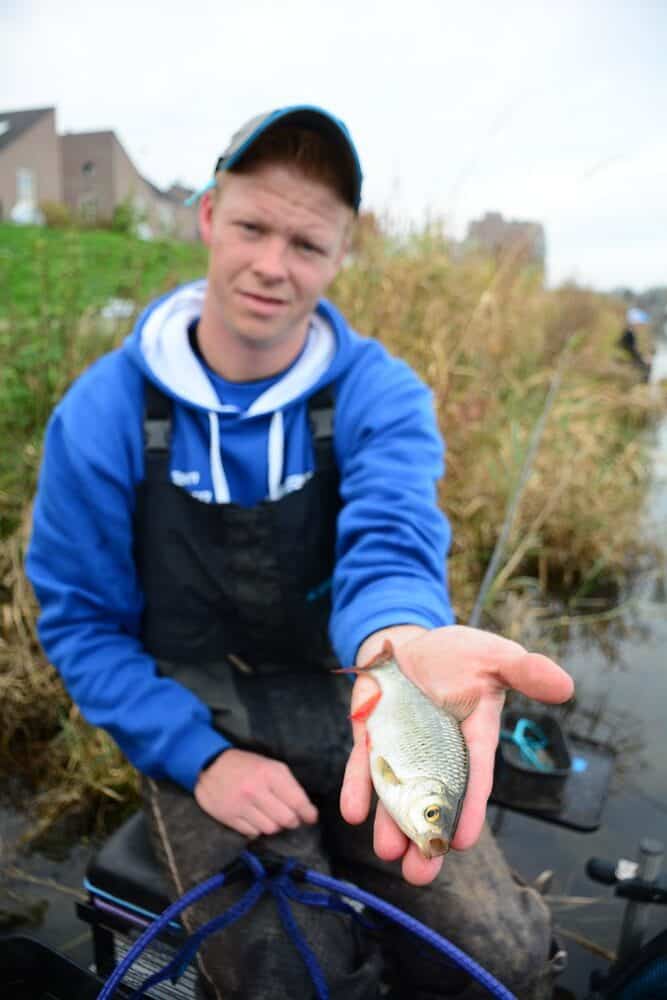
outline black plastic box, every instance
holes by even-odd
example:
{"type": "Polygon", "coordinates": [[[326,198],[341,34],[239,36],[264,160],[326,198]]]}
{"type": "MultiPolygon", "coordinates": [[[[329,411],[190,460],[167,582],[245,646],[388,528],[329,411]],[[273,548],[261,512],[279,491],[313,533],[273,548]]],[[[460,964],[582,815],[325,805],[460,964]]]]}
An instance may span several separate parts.
{"type": "Polygon", "coordinates": [[[8,1000],[95,1000],[105,983],[92,973],[82,968],[52,949],[33,939],[21,936],[12,936],[0,940],[0,995],[8,1000]]]}

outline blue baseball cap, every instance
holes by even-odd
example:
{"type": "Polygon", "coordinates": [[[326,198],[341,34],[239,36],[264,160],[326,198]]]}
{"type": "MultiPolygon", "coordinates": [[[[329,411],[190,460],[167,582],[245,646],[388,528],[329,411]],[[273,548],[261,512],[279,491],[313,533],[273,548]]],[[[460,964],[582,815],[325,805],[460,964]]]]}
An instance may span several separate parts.
{"type": "Polygon", "coordinates": [[[363,176],[357,151],[346,125],[340,120],[321,108],[308,105],[296,105],[261,114],[253,118],[234,133],[228,146],[219,158],[215,166],[213,178],[204,186],[185,200],[184,205],[192,205],[207,191],[215,187],[215,176],[218,172],[229,169],[238,163],[260,137],[277,123],[288,124],[317,132],[336,143],[350,167],[350,186],[349,201],[356,213],[359,209],[363,176]]]}

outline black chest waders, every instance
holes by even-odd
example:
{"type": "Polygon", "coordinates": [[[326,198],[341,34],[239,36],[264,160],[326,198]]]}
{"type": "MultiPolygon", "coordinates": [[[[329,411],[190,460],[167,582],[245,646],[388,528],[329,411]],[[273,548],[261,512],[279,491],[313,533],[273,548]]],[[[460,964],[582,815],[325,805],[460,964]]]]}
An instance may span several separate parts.
{"type": "MultiPolygon", "coordinates": [[[[328,585],[333,568],[339,493],[332,443],[333,400],[322,393],[311,400],[309,411],[316,461],[313,475],[298,492],[250,508],[202,503],[169,481],[171,402],[147,384],[145,423],[145,481],[138,488],[135,522],[136,562],[146,598],[142,638],[162,674],[184,684],[210,706],[213,723],[235,746],[286,762],[319,810],[319,822],[250,841],[200,810],[193,795],[169,781],[147,779],[144,788],[153,846],[168,877],[174,900],[236,859],[245,848],[354,882],[411,914],[454,941],[516,989],[522,1000],[544,1000],[550,993],[546,964],[550,938],[547,908],[531,890],[518,888],[487,830],[474,850],[450,854],[436,883],[420,891],[404,882],[396,865],[380,861],[373,851],[372,815],[361,827],[350,827],[340,816],[338,795],[351,740],[348,716],[351,687],[347,678],[330,672],[337,663],[327,639],[328,585]]],[[[346,915],[302,906],[294,915],[321,967],[332,1000],[374,1000],[383,994],[383,980],[401,978],[397,996],[420,1000],[453,996],[466,1000],[482,996],[463,973],[423,953],[410,935],[384,927],[380,939],[364,931],[346,915]]],[[[249,916],[206,940],[198,958],[200,992],[217,1000],[305,1000],[315,995],[308,970],[286,935],[273,901],[263,896],[249,916]]],[[[181,919],[188,934],[236,904],[243,886],[224,886],[186,910],[181,919]]]]}
{"type": "MultiPolygon", "coordinates": [[[[135,559],[145,598],[141,637],[161,673],[186,686],[211,708],[213,724],[237,747],[284,761],[321,810],[334,811],[351,740],[348,712],[351,687],[347,678],[331,674],[339,665],[328,640],[329,594],[334,561],[339,478],[333,452],[334,395],[326,389],[311,399],[308,410],[315,458],[314,472],[301,489],[251,507],[201,502],[170,481],[171,400],[147,382],[144,422],[145,479],[137,489],[135,521],[135,559]]],[[[238,939],[233,927],[206,945],[199,960],[200,988],[206,995],[263,998],[308,996],[311,984],[301,960],[284,933],[270,900],[259,904],[251,919],[243,922],[238,939]]],[[[202,813],[191,795],[169,782],[148,780],[143,784],[154,847],[168,875],[174,896],[232,861],[247,844],[243,837],[202,813]]],[[[330,954],[329,974],[349,999],[375,997],[380,968],[377,948],[368,948],[346,918],[315,913],[306,915],[308,939],[327,939],[321,949],[330,954]]],[[[319,827],[304,827],[264,839],[271,850],[300,858],[326,871],[319,827]]],[[[239,890],[235,886],[200,902],[182,920],[189,931],[230,906],[239,890]]]]}

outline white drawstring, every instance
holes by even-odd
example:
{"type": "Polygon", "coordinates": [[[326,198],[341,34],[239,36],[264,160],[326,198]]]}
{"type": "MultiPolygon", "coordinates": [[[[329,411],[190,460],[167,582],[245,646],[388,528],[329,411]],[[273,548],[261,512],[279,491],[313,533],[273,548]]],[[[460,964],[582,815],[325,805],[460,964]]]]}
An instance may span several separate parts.
{"type": "MultiPolygon", "coordinates": [[[[273,414],[270,425],[268,439],[268,498],[273,501],[281,498],[282,494],[282,484],[284,457],[284,427],[282,411],[278,410],[273,414]]],[[[218,414],[212,411],[208,413],[210,429],[210,465],[214,497],[215,502],[220,504],[229,503],[231,499],[228,483],[225,474],[221,456],[219,422],[218,414]]]]}
{"type": "Polygon", "coordinates": [[[276,500],[280,498],[284,459],[284,436],[283,415],[281,410],[276,410],[272,417],[269,431],[268,444],[268,496],[270,500],[276,500]]]}
{"type": "Polygon", "coordinates": [[[231,497],[222,462],[220,448],[219,421],[217,413],[211,411],[208,415],[210,428],[210,465],[215,503],[230,503],[231,497]]]}

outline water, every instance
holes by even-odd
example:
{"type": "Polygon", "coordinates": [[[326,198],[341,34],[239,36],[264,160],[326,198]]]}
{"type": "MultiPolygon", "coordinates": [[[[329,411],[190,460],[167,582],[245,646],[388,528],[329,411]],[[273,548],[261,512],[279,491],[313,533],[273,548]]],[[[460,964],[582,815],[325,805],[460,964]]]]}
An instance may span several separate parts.
{"type": "MultiPolygon", "coordinates": [[[[578,998],[586,995],[591,970],[605,968],[606,962],[568,936],[573,932],[612,952],[616,951],[625,903],[614,896],[613,890],[587,879],[584,865],[589,857],[636,859],[639,840],[648,836],[662,841],[667,849],[667,746],[665,735],[667,696],[667,418],[657,430],[653,450],[653,482],[642,519],[642,531],[662,544],[665,557],[636,581],[617,618],[602,630],[582,626],[559,650],[558,660],[576,679],[577,705],[572,717],[576,730],[617,747],[620,751],[599,831],[592,833],[578,833],[504,811],[498,838],[511,864],[530,881],[546,868],[555,871],[551,897],[586,897],[597,902],[581,903],[554,900],[552,905],[556,923],[567,933],[562,939],[569,953],[569,967],[558,982],[578,998]]],[[[647,938],[667,927],[667,908],[650,906],[647,938]]],[[[655,365],[667,378],[667,345],[662,345],[655,365]]]]}
{"type": "MultiPolygon", "coordinates": [[[[550,893],[556,923],[564,932],[562,939],[569,952],[569,965],[558,983],[577,999],[586,995],[591,970],[606,968],[606,962],[569,936],[574,933],[613,953],[616,949],[624,907],[609,888],[590,881],[585,874],[585,861],[593,855],[615,861],[620,857],[635,858],[639,840],[647,835],[667,843],[667,746],[664,737],[667,708],[667,574],[665,562],[638,578],[618,617],[602,631],[583,625],[559,650],[558,659],[573,675],[577,685],[577,705],[572,719],[578,730],[602,741],[611,741],[621,750],[598,832],[579,834],[506,811],[498,837],[511,865],[530,881],[547,868],[556,873],[550,893]],[[572,898],[586,897],[590,902],[574,904],[572,898]]],[[[89,930],[76,918],[75,905],[93,845],[78,843],[61,859],[40,854],[11,858],[6,853],[25,825],[25,819],[13,809],[0,809],[0,936],[12,930],[30,935],[54,947],[84,966],[93,961],[89,930]],[[9,878],[5,871],[9,861],[21,870],[9,878]]],[[[652,537],[664,539],[667,564],[667,419],[656,432],[653,484],[642,519],[642,530],[652,537]]],[[[667,927],[667,910],[652,906],[648,929],[649,936],[667,927]]],[[[656,359],[660,370],[667,372],[667,344],[656,359]]]]}

